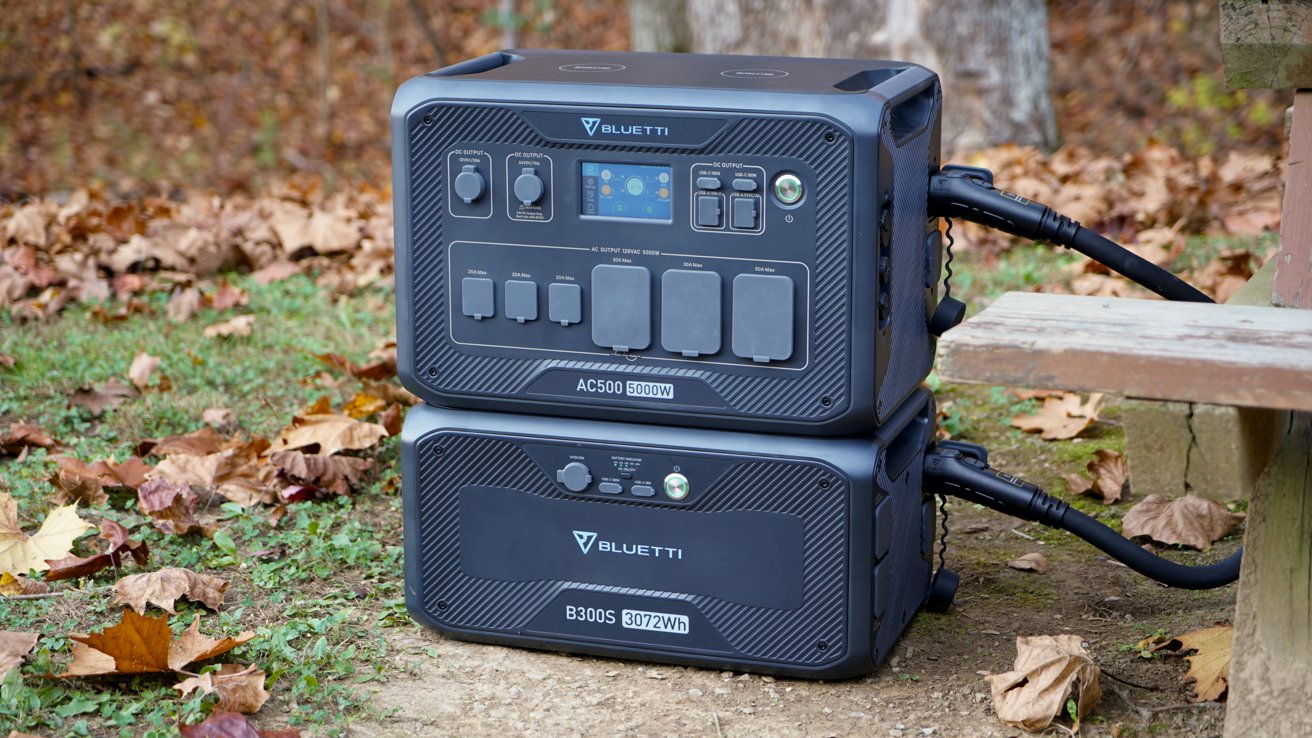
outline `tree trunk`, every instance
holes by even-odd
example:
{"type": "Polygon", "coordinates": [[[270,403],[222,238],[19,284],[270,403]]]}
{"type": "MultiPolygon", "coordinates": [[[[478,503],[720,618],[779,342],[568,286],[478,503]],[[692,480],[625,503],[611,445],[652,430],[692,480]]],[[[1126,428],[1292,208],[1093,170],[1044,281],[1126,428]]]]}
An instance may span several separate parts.
{"type": "Polygon", "coordinates": [[[944,90],[943,146],[948,151],[978,148],[1008,142],[1054,148],[1058,138],[1050,90],[1047,15],[1045,0],[869,0],[630,0],[634,49],[678,50],[678,41],[660,41],[688,36],[690,50],[699,52],[907,60],[939,72],[944,90]]]}
{"type": "Polygon", "coordinates": [[[638,51],[687,52],[691,48],[691,29],[688,23],[688,0],[629,0],[628,4],[631,34],[632,49],[638,51]]]}

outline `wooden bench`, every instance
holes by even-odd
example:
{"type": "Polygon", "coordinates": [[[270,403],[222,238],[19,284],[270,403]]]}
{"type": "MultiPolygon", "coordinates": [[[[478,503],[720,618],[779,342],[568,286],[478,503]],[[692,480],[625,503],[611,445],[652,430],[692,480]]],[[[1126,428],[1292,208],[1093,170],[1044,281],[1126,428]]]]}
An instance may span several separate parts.
{"type": "Polygon", "coordinates": [[[1254,736],[1312,736],[1312,532],[1312,88],[1312,3],[1295,0],[1221,0],[1221,32],[1227,79],[1230,87],[1296,87],[1279,250],[1264,275],[1272,281],[1253,284],[1246,300],[1280,307],[1184,304],[1147,301],[1012,293],[944,335],[940,342],[939,376],[946,381],[987,383],[1014,387],[1101,391],[1148,399],[1211,403],[1236,407],[1233,432],[1248,445],[1242,455],[1267,465],[1250,490],[1244,554],[1237,599],[1225,736],[1231,738],[1254,736]]]}

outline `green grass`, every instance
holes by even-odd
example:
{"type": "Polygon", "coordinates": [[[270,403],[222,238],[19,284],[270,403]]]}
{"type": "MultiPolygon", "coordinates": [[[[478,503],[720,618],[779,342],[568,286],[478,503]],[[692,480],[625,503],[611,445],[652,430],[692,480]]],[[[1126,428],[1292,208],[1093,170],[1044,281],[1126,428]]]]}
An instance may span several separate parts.
{"type": "MultiPolygon", "coordinates": [[[[250,291],[250,305],[222,314],[205,312],[180,325],[164,319],[164,294],[147,298],[156,313],[107,325],[94,317],[91,306],[72,306],[50,324],[20,324],[0,313],[0,352],[16,357],[16,367],[0,370],[0,423],[23,419],[42,425],[77,458],[128,457],[139,440],[196,430],[206,407],[233,407],[246,432],[270,437],[288,422],[292,414],[325,393],[338,403],[356,389],[350,379],[335,387],[301,381],[326,369],[312,354],[333,351],[358,362],[393,333],[390,294],[377,289],[349,298],[332,298],[305,276],[263,287],[239,276],[236,283],[250,291]],[[125,381],[127,368],[138,350],[163,358],[155,373],[169,376],[171,391],[145,393],[96,418],[66,402],[69,391],[115,378],[125,381]],[[203,328],[240,312],[257,316],[252,336],[233,339],[205,338],[203,328]]],[[[387,647],[381,628],[403,622],[399,498],[390,493],[398,467],[396,440],[387,440],[378,455],[378,470],[354,497],[292,505],[276,527],[265,509],[244,510],[233,503],[211,503],[221,534],[173,536],[156,531],[138,510],[132,493],[113,493],[107,506],[81,511],[92,522],[103,516],[121,523],[150,545],[151,558],[144,570],[181,565],[230,580],[226,609],[216,614],[182,600],[170,622],[176,633],[202,614],[202,632],[215,635],[254,629],[259,637],[218,660],[257,664],[267,672],[272,699],[257,718],[305,726],[309,735],[340,735],[352,719],[368,713],[367,682],[386,679],[387,647]]],[[[59,681],[39,677],[62,671],[69,649],[68,633],[97,631],[120,620],[109,587],[120,574],[111,568],[73,583],[77,588],[58,597],[0,604],[0,630],[35,631],[43,636],[24,667],[0,683],[0,735],[12,729],[50,735],[175,736],[177,721],[196,721],[210,710],[214,697],[181,698],[170,687],[179,680],[165,675],[59,681]]],[[[0,459],[0,489],[16,497],[24,526],[36,526],[50,505],[52,461],[39,449],[22,462],[0,459]]],[[[79,545],[83,554],[97,549],[98,538],[86,537],[79,545]]],[[[122,574],[142,571],[129,564],[122,574]]]]}

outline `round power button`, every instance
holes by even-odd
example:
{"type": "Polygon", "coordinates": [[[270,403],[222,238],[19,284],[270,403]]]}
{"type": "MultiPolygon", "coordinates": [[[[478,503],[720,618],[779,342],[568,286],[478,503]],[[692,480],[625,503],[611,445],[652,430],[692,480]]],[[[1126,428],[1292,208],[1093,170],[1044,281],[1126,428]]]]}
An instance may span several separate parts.
{"type": "Polygon", "coordinates": [[[668,498],[675,500],[682,500],[688,496],[690,489],[688,480],[683,474],[677,473],[671,473],[664,478],[664,491],[668,498]]]}
{"type": "Polygon", "coordinates": [[[795,205],[801,201],[804,194],[803,183],[797,175],[789,173],[785,173],[777,176],[774,181],[773,190],[775,198],[782,204],[786,206],[795,205]]]}

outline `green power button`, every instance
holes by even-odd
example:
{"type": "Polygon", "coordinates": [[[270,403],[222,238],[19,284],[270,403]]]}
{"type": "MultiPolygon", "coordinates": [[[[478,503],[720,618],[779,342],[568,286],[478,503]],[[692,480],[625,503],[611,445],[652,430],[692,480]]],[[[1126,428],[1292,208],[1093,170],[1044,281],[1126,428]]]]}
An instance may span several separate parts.
{"type": "Polygon", "coordinates": [[[689,494],[690,488],[688,479],[682,474],[678,473],[671,473],[665,477],[664,484],[664,491],[668,498],[675,500],[682,500],[689,494]]]}
{"type": "Polygon", "coordinates": [[[804,189],[800,178],[793,174],[785,173],[777,176],[774,181],[773,188],[776,199],[783,205],[795,205],[803,199],[804,189]]]}

